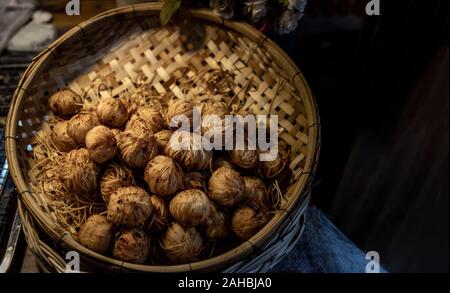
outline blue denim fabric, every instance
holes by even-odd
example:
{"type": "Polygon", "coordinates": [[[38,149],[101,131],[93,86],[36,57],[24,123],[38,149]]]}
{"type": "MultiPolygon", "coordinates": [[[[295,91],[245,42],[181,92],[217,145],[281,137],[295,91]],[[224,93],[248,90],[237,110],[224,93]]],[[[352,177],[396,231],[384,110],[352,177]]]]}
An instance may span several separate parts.
{"type": "MultiPolygon", "coordinates": [[[[352,243],[327,217],[325,214],[315,207],[310,207],[306,212],[306,223],[305,229],[299,241],[291,252],[278,264],[272,270],[272,272],[292,272],[315,273],[366,273],[366,267],[371,260],[366,258],[366,254],[352,243]]],[[[384,268],[380,267],[379,272],[384,273],[388,272],[384,268]]]]}

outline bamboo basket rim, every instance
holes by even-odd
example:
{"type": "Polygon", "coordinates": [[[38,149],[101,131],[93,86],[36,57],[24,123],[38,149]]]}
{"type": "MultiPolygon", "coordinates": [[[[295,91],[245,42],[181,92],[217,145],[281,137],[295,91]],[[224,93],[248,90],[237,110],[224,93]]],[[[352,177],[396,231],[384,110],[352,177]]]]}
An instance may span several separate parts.
{"type": "Polygon", "coordinates": [[[291,81],[296,86],[300,82],[306,91],[304,97],[308,102],[304,104],[307,114],[310,142],[306,145],[308,154],[313,154],[306,157],[304,170],[295,185],[296,194],[291,195],[287,207],[281,211],[277,212],[269,223],[248,241],[227,252],[212,258],[188,264],[159,266],[153,265],[141,265],[123,262],[94,252],[81,245],[66,232],[46,217],[36,202],[30,198],[30,192],[19,165],[17,148],[20,141],[16,134],[18,115],[18,108],[27,93],[26,89],[34,79],[40,66],[51,59],[55,58],[58,47],[65,42],[83,36],[90,27],[112,17],[121,15],[134,18],[157,13],[162,9],[162,3],[143,3],[109,10],[81,23],[68,31],[35,57],[24,73],[15,91],[7,118],[5,138],[6,142],[6,152],[10,168],[11,175],[19,192],[19,199],[24,205],[40,227],[54,239],[62,244],[98,261],[109,265],[132,270],[148,272],[176,272],[210,270],[214,270],[225,267],[249,257],[265,245],[278,229],[287,223],[296,203],[300,200],[312,178],[316,168],[320,146],[320,120],[315,100],[303,75],[296,65],[284,51],[271,40],[248,24],[243,22],[222,19],[208,9],[183,9],[179,14],[186,15],[223,26],[245,36],[253,41],[268,52],[276,59],[284,62],[284,68],[291,77],[291,81]]]}

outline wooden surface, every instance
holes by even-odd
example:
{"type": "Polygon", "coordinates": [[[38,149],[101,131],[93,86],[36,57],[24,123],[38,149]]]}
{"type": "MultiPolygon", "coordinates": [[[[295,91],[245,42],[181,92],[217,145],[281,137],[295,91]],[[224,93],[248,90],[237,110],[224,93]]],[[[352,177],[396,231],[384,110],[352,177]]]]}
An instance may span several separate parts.
{"type": "Polygon", "coordinates": [[[369,132],[361,133],[353,149],[333,206],[332,212],[341,228],[357,243],[365,249],[378,251],[381,256],[381,262],[391,270],[398,272],[427,272],[448,271],[448,174],[448,150],[449,64],[448,47],[443,49],[437,54],[411,95],[398,123],[384,135],[375,135],[369,132]]]}

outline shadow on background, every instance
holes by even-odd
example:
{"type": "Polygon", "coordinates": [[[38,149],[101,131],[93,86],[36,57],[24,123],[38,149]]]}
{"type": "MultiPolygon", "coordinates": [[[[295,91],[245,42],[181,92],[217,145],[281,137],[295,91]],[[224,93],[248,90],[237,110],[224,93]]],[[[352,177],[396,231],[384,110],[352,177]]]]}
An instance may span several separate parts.
{"type": "Polygon", "coordinates": [[[448,3],[444,1],[382,1],[381,17],[371,17],[360,15],[364,10],[353,1],[342,1],[350,6],[345,9],[338,9],[324,5],[325,0],[314,3],[292,36],[272,36],[294,59],[306,77],[318,101],[322,122],[322,151],[313,195],[314,203],[326,212],[331,214],[334,221],[357,245],[366,250],[377,250],[381,256],[381,262],[391,272],[448,272],[448,54],[448,3]]]}

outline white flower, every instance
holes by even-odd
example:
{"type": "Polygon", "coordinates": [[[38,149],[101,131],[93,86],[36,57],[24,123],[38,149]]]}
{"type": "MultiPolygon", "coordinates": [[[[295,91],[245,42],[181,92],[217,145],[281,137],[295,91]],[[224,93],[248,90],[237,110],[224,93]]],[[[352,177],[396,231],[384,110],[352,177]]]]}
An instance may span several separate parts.
{"type": "Polygon", "coordinates": [[[302,18],[303,14],[302,12],[298,12],[291,10],[285,10],[282,14],[277,20],[274,24],[274,30],[279,34],[287,34],[297,29],[298,21],[302,18]]]}
{"type": "Polygon", "coordinates": [[[244,3],[244,15],[250,15],[253,22],[256,23],[260,22],[266,15],[267,13],[267,8],[266,3],[267,5],[267,0],[245,0],[244,3]]]}
{"type": "Polygon", "coordinates": [[[287,1],[288,3],[287,8],[290,10],[295,10],[301,12],[303,12],[307,4],[307,0],[289,0],[287,1]]]}

